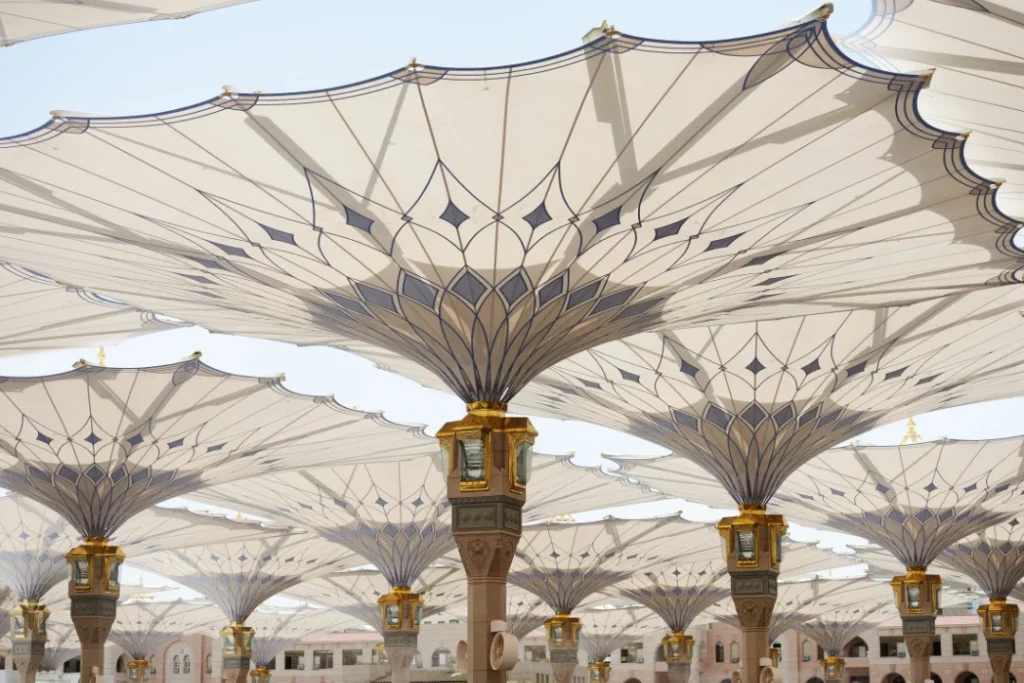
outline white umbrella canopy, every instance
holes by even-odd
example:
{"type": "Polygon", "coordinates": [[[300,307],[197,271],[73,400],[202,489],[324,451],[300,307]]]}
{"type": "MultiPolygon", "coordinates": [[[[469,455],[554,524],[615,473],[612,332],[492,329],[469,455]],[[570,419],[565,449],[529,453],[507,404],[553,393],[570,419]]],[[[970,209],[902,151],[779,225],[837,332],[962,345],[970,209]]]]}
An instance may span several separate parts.
{"type": "Polygon", "coordinates": [[[0,46],[4,47],[30,40],[81,30],[124,24],[166,19],[181,19],[197,13],[252,1],[245,0],[75,0],[67,2],[48,0],[0,0],[0,46]]]}
{"type": "Polygon", "coordinates": [[[118,342],[130,336],[180,327],[180,323],[168,318],[140,311],[85,290],[58,282],[39,273],[0,260],[0,309],[5,313],[0,320],[0,357],[62,348],[90,346],[118,342]]]}
{"type": "Polygon", "coordinates": [[[581,635],[580,646],[587,654],[589,659],[600,662],[610,657],[620,646],[635,640],[643,640],[646,636],[664,630],[664,626],[659,617],[645,607],[631,606],[625,607],[601,609],[597,608],[582,611],[577,615],[581,622],[581,635]]]}
{"type": "Polygon", "coordinates": [[[266,538],[212,543],[145,555],[134,562],[140,568],[169,578],[198,592],[216,604],[231,622],[243,622],[266,600],[301,583],[361,563],[357,555],[343,548],[326,543],[314,534],[282,528],[277,536],[266,538]]]}
{"type": "Polygon", "coordinates": [[[204,364],[194,356],[179,363],[139,369],[94,367],[79,363],[73,371],[53,376],[0,378],[0,485],[43,503],[65,517],[82,536],[109,537],[131,517],[153,505],[219,481],[326,462],[400,459],[436,451],[436,442],[426,437],[420,428],[391,423],[378,414],[349,409],[326,397],[307,396],[288,391],[279,378],[255,378],[225,373],[204,364]]]}
{"type": "Polygon", "coordinates": [[[938,299],[913,305],[785,318],[768,322],[735,324],[638,335],[581,353],[548,370],[516,397],[512,408],[534,414],[589,421],[616,428],[674,451],[665,458],[611,457],[627,474],[667,494],[721,508],[739,504],[770,505],[773,495],[820,453],[876,426],[914,414],[1017,395],[1024,372],[1024,330],[1018,312],[1024,308],[1024,288],[1013,286],[938,299]]]}
{"type": "Polygon", "coordinates": [[[254,631],[251,645],[253,666],[268,666],[272,659],[289,645],[299,643],[305,638],[314,634],[342,631],[346,628],[359,625],[359,620],[330,609],[304,607],[299,609],[265,608],[257,609],[246,622],[254,631]]]}
{"type": "Polygon", "coordinates": [[[1024,87],[1024,12],[1017,0],[966,0],[955,2],[940,0],[874,0],[872,16],[858,32],[842,41],[843,50],[862,60],[891,71],[915,71],[935,67],[935,75],[919,101],[920,112],[928,122],[947,130],[969,131],[971,136],[964,150],[967,162],[983,176],[1007,180],[997,193],[997,204],[1009,215],[1024,216],[1024,113],[1019,105],[1021,91],[1024,87]]]}
{"type": "Polygon", "coordinates": [[[809,636],[829,655],[840,656],[845,645],[858,635],[884,621],[898,614],[891,598],[891,592],[888,585],[883,583],[878,590],[879,595],[859,603],[827,611],[814,617],[810,620],[796,626],[797,630],[809,636]]]}
{"type": "Polygon", "coordinates": [[[167,601],[153,601],[139,598],[119,602],[116,619],[107,638],[121,647],[134,659],[146,659],[164,645],[187,633],[204,629],[219,617],[219,610],[210,602],[181,600],[167,601]]]}
{"type": "Polygon", "coordinates": [[[961,138],[926,126],[913,105],[928,76],[886,73],[850,62],[830,39],[823,10],[787,28],[748,38],[693,43],[637,38],[609,30],[579,49],[524,64],[478,69],[410,65],[385,75],[336,89],[276,95],[232,92],[168,113],[119,119],[61,113],[37,130],[0,142],[2,208],[0,248],[15,262],[122,302],[219,331],[370,352],[382,348],[426,366],[465,401],[506,402],[543,369],[587,347],[652,329],[903,303],[1013,280],[1024,256],[1011,242],[1017,223],[994,211],[994,187],[960,164],[961,138]]]}
{"type": "MultiPolygon", "coordinates": [[[[0,497],[0,580],[11,587],[19,600],[42,600],[54,587],[70,578],[65,553],[80,543],[82,535],[72,524],[45,505],[15,494],[0,497]]],[[[260,523],[233,520],[217,515],[195,513],[184,510],[152,507],[139,512],[123,525],[110,540],[132,557],[148,553],[200,544],[222,539],[258,538],[279,532],[264,528],[260,523]]],[[[128,586],[122,586],[122,595],[129,596],[128,586]]]]}

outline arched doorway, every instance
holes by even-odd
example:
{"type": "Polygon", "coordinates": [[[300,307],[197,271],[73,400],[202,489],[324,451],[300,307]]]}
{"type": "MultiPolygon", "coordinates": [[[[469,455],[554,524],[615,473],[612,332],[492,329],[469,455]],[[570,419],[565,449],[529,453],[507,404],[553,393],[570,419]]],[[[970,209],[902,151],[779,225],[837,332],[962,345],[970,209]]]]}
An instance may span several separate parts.
{"type": "Polygon", "coordinates": [[[126,664],[124,655],[120,655],[117,660],[115,667],[115,673],[124,673],[126,670],[126,664]]]}
{"type": "Polygon", "coordinates": [[[642,682],[638,679],[634,677],[630,677],[629,679],[628,677],[624,683],[640,683],[642,682]]]}
{"type": "Polygon", "coordinates": [[[843,657],[849,658],[868,657],[868,647],[866,642],[859,637],[855,637],[848,643],[846,645],[843,650],[843,657]]]}
{"type": "Polygon", "coordinates": [[[964,671],[959,674],[955,679],[955,683],[979,683],[979,679],[973,672],[969,671],[964,671]]]}
{"type": "Polygon", "coordinates": [[[807,683],[823,683],[825,682],[821,679],[817,677],[813,677],[809,679],[808,679],[807,683]]]}
{"type": "Polygon", "coordinates": [[[906,683],[905,679],[900,675],[896,673],[890,673],[883,679],[882,683],[906,683]]]}
{"type": "Polygon", "coordinates": [[[931,672],[930,677],[933,682],[934,683],[943,683],[942,679],[941,678],[937,673],[933,672],[931,672]]]}

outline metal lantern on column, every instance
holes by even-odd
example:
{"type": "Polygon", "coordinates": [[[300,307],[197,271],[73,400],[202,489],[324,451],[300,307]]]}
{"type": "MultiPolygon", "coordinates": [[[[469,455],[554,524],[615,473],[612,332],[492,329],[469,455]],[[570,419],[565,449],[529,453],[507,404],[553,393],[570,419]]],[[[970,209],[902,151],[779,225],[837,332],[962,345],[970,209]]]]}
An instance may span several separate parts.
{"type": "Polygon", "coordinates": [[[250,673],[250,678],[252,683],[270,683],[271,679],[271,671],[265,666],[256,666],[250,673]]]}
{"type": "Polygon", "coordinates": [[[120,569],[126,554],[119,548],[109,545],[107,539],[102,537],[86,537],[83,544],[71,550],[65,555],[71,570],[71,585],[74,593],[105,593],[119,596],[120,582],[120,569]]]}
{"type": "Polygon", "coordinates": [[[497,433],[508,437],[508,464],[501,463],[501,468],[508,471],[508,491],[521,494],[525,492],[532,468],[533,447],[537,432],[527,418],[507,418],[505,404],[478,402],[467,405],[467,414],[462,420],[445,424],[437,433],[443,469],[447,473],[457,472],[460,492],[484,492],[496,489],[492,480],[492,470],[495,465],[494,437],[497,433]]]}
{"type": "Polygon", "coordinates": [[[782,561],[783,543],[788,527],[781,515],[769,515],[765,513],[765,507],[760,505],[740,505],[740,516],[723,518],[716,526],[723,540],[726,561],[741,568],[777,569],[782,561]],[[766,555],[769,566],[761,566],[766,555]]]}
{"type": "Polygon", "coordinates": [[[129,683],[145,683],[149,680],[150,674],[150,662],[145,659],[133,659],[127,665],[127,672],[129,683]]]}
{"type": "Polygon", "coordinates": [[[246,657],[251,656],[251,643],[254,631],[253,629],[240,622],[233,622],[228,626],[220,630],[220,634],[222,642],[222,648],[225,658],[230,657],[246,657]]]}
{"type": "Polygon", "coordinates": [[[412,592],[408,586],[392,587],[391,592],[381,596],[377,601],[381,609],[381,624],[386,631],[394,630],[413,631],[419,631],[423,602],[420,595],[412,592]]]}
{"type": "Polygon", "coordinates": [[[894,577],[891,582],[897,607],[903,615],[916,615],[931,616],[937,614],[939,607],[939,591],[942,585],[940,576],[936,575],[926,574],[926,567],[908,567],[906,575],[894,577]]]}
{"type": "Polygon", "coordinates": [[[10,635],[12,640],[35,640],[39,639],[46,640],[46,625],[50,612],[48,608],[33,600],[27,600],[22,602],[14,609],[10,611],[11,629],[10,635]]]}
{"type": "Polygon", "coordinates": [[[611,665],[607,662],[602,661],[600,662],[595,662],[588,665],[589,679],[590,683],[608,683],[610,675],[611,665]]]}
{"type": "Polygon", "coordinates": [[[991,598],[989,604],[978,607],[977,612],[981,620],[985,637],[989,639],[1004,638],[1012,638],[1016,635],[1019,611],[1019,607],[1014,604],[1009,604],[1005,598],[991,598]]]}
{"type": "Polygon", "coordinates": [[[829,655],[826,659],[822,660],[821,664],[823,672],[823,676],[826,681],[841,681],[844,679],[845,667],[845,660],[837,655],[829,655]]]}
{"type": "Polygon", "coordinates": [[[562,650],[574,650],[578,648],[581,623],[579,619],[571,616],[566,612],[557,612],[555,617],[545,620],[544,625],[549,649],[562,650]]]}
{"type": "Polygon", "coordinates": [[[675,631],[661,640],[665,661],[671,664],[676,663],[688,663],[692,661],[694,642],[694,637],[685,634],[683,631],[675,631]]]}

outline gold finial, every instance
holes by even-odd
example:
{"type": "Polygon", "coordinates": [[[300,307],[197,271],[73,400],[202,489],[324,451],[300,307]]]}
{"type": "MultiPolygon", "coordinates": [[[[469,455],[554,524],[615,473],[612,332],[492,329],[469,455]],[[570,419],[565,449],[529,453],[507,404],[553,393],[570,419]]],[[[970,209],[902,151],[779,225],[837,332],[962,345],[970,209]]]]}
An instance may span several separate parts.
{"type": "Polygon", "coordinates": [[[105,367],[106,361],[106,354],[104,346],[100,346],[97,355],[97,362],[100,367],[105,367]]]}
{"type": "Polygon", "coordinates": [[[422,65],[418,63],[417,59],[414,57],[412,57],[407,65],[407,69],[411,71],[417,71],[422,69],[422,65]]]}
{"type": "Polygon", "coordinates": [[[235,520],[238,521],[244,521],[243,515],[239,512],[236,514],[235,520]]]}
{"type": "Polygon", "coordinates": [[[920,442],[923,440],[916,430],[916,424],[912,416],[907,421],[907,431],[900,441],[898,445],[905,445],[909,443],[915,443],[920,442]]]}

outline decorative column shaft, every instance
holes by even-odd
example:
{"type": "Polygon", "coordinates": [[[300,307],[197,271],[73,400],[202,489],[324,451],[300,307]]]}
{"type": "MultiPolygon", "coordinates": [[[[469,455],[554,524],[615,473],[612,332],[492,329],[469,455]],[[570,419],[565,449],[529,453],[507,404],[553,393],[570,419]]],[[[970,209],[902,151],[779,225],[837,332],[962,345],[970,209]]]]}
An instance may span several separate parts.
{"type": "Polygon", "coordinates": [[[607,662],[601,661],[588,665],[589,679],[590,683],[608,683],[610,677],[611,665],[607,662]]]}
{"type": "Polygon", "coordinates": [[[845,660],[839,656],[830,654],[821,663],[822,670],[825,683],[843,683],[845,671],[845,660]]]}
{"type": "Polygon", "coordinates": [[[223,651],[223,675],[222,680],[226,683],[245,683],[250,674],[251,660],[251,644],[254,630],[241,622],[235,621],[220,631],[223,651]]]}
{"type": "Polygon", "coordinates": [[[1010,668],[1015,652],[1015,636],[1018,622],[1019,606],[1012,604],[1008,604],[1005,597],[991,597],[989,604],[978,607],[978,614],[981,619],[989,657],[993,672],[993,683],[1010,683],[1010,668]]]}
{"type": "Polygon", "coordinates": [[[17,668],[19,683],[34,683],[40,665],[44,657],[47,636],[46,625],[50,612],[46,607],[33,600],[24,600],[10,612],[11,630],[10,634],[12,659],[17,668]]]}
{"type": "Polygon", "coordinates": [[[550,659],[556,683],[570,683],[578,661],[579,632],[581,627],[580,619],[571,617],[569,612],[556,612],[556,616],[544,622],[550,659]]]}
{"type": "Polygon", "coordinates": [[[409,683],[411,669],[417,648],[419,630],[423,601],[419,594],[413,593],[408,586],[392,587],[391,592],[379,598],[378,603],[381,609],[381,629],[391,671],[391,683],[409,683]]]}
{"type": "Polygon", "coordinates": [[[767,515],[763,505],[740,505],[740,516],[723,518],[716,527],[724,540],[726,560],[731,580],[731,593],[741,627],[741,667],[742,683],[758,683],[761,669],[760,659],[769,655],[768,631],[777,593],[777,582],[782,556],[782,540],[788,527],[781,515],[767,515]]]}
{"type": "Polygon", "coordinates": [[[468,621],[467,626],[467,677],[469,683],[505,683],[506,671],[491,669],[492,621],[506,621],[506,581],[521,532],[521,511],[526,499],[526,489],[532,461],[532,446],[537,433],[527,418],[508,418],[505,404],[478,402],[467,405],[467,414],[462,420],[445,424],[437,433],[444,468],[448,475],[448,497],[452,507],[452,529],[467,576],[468,621]]]}
{"type": "Polygon", "coordinates": [[[88,681],[94,672],[98,682],[104,674],[104,648],[107,637],[116,617],[116,607],[120,591],[119,571],[126,555],[121,549],[109,544],[105,537],[86,537],[83,544],[65,554],[71,570],[68,592],[71,604],[71,618],[81,644],[81,668],[83,681],[88,681]]]}
{"type": "Polygon", "coordinates": [[[935,631],[935,622],[939,607],[938,600],[938,592],[941,587],[941,576],[926,574],[926,567],[907,567],[907,574],[893,578],[891,584],[903,626],[904,640],[910,657],[911,683],[921,683],[931,676],[930,658],[935,631]]]}

